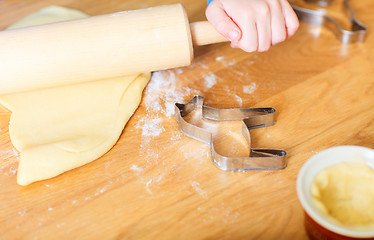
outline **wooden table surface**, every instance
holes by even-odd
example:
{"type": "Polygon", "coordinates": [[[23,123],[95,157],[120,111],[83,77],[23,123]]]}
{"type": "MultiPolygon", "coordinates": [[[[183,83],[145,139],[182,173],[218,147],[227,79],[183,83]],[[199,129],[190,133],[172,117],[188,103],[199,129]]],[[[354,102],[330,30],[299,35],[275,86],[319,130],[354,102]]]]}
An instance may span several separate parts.
{"type": "MultiPolygon", "coordinates": [[[[106,154],[98,160],[49,180],[39,182],[23,187],[16,185],[16,178],[19,155],[9,140],[8,127],[10,112],[0,106],[0,239],[307,239],[303,224],[303,211],[296,194],[295,184],[299,169],[308,158],[326,148],[339,145],[356,145],[374,148],[374,36],[372,32],[374,28],[374,0],[350,0],[356,15],[370,29],[365,43],[342,45],[328,29],[302,23],[296,35],[289,40],[272,48],[267,53],[246,53],[232,48],[226,43],[195,48],[195,61],[188,67],[156,72],[145,91],[143,100],[139,108],[127,125],[117,144],[106,154]],[[207,105],[220,108],[235,107],[273,107],[277,109],[277,125],[252,131],[252,147],[284,149],[288,152],[286,169],[274,171],[224,172],[215,167],[210,159],[208,146],[182,135],[172,115],[174,102],[186,102],[196,94],[205,96],[207,105]]],[[[93,15],[174,3],[178,2],[173,0],[77,0],[1,0],[0,5],[0,29],[4,29],[13,22],[43,7],[54,4],[78,9],[93,15]]],[[[204,20],[205,0],[182,0],[191,21],[204,20]]]]}

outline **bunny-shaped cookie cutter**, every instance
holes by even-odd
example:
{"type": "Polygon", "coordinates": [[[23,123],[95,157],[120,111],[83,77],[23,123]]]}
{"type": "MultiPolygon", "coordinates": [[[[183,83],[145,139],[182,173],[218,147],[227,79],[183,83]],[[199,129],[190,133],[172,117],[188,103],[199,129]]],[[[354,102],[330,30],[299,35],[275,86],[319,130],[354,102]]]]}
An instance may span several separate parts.
{"type": "Polygon", "coordinates": [[[285,168],[287,164],[285,159],[286,153],[284,150],[270,149],[256,149],[250,148],[250,152],[248,157],[236,157],[224,156],[216,152],[213,140],[213,136],[211,132],[187,122],[184,118],[194,110],[198,108],[202,108],[202,118],[217,121],[223,121],[242,120],[242,133],[248,144],[250,147],[250,135],[249,130],[252,129],[270,126],[275,124],[275,108],[242,108],[218,109],[204,106],[204,97],[197,95],[186,104],[176,103],[175,106],[175,118],[178,122],[182,133],[187,136],[210,145],[211,158],[215,165],[222,170],[229,171],[263,170],[276,169],[281,169],[285,168]]]}

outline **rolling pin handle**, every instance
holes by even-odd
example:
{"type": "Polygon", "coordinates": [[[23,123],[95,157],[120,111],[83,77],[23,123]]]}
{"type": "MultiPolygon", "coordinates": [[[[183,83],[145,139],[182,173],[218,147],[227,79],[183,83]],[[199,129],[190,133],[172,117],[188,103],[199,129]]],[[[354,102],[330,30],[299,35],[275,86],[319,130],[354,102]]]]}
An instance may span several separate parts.
{"type": "Polygon", "coordinates": [[[218,33],[210,22],[206,21],[201,21],[199,22],[195,22],[190,24],[191,34],[193,46],[199,46],[217,43],[230,41],[227,39],[219,33],[218,33]]]}

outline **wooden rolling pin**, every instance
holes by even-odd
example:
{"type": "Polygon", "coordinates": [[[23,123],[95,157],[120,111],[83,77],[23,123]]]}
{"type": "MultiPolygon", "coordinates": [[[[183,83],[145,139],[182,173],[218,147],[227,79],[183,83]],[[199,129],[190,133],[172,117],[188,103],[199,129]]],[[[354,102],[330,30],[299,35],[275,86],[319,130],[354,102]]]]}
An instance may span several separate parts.
{"type": "Polygon", "coordinates": [[[5,31],[0,32],[0,95],[49,87],[59,86],[107,78],[190,65],[193,58],[193,46],[228,41],[222,36],[207,22],[198,22],[189,24],[185,9],[181,4],[176,4],[132,11],[128,11],[76,20],[5,31]]]}

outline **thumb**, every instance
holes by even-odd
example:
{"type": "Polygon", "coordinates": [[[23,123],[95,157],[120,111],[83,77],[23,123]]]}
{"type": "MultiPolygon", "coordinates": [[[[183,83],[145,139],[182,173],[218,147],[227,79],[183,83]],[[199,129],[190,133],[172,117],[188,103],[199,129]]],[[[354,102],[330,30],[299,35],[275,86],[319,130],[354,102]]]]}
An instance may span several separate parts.
{"type": "Polygon", "coordinates": [[[224,9],[222,5],[219,1],[214,1],[209,4],[209,5],[206,10],[206,16],[209,22],[214,26],[217,31],[218,32],[226,38],[230,40],[235,42],[240,40],[241,38],[241,31],[240,29],[235,23],[227,14],[224,9]]]}

